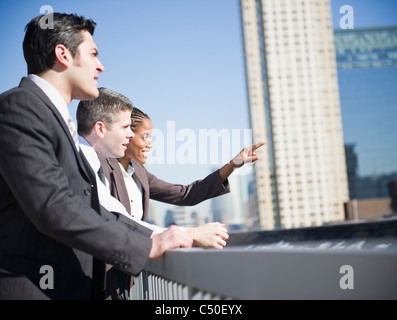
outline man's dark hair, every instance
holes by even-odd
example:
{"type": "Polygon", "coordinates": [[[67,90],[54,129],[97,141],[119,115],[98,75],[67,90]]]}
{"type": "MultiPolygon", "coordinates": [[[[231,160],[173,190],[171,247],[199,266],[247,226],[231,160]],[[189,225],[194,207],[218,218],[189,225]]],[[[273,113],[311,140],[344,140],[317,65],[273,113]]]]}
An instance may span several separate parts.
{"type": "Polygon", "coordinates": [[[119,113],[126,110],[131,111],[133,110],[133,104],[128,98],[121,94],[106,88],[98,88],[99,94],[98,99],[86,101],[80,101],[77,108],[76,115],[78,126],[78,133],[83,136],[86,136],[90,134],[95,124],[99,121],[103,122],[107,128],[111,128],[112,124],[116,121],[119,113]]]}
{"type": "Polygon", "coordinates": [[[43,28],[41,24],[41,19],[46,19],[45,15],[41,15],[31,20],[25,27],[25,35],[23,43],[23,47],[24,57],[27,63],[28,69],[28,74],[39,74],[53,67],[55,60],[55,47],[59,44],[63,44],[66,48],[70,50],[73,56],[76,54],[78,46],[82,43],[83,39],[81,32],[86,30],[93,36],[96,25],[96,23],[90,19],[85,19],[84,17],[71,14],[55,13],[53,13],[53,25],[49,28],[43,28]]]}

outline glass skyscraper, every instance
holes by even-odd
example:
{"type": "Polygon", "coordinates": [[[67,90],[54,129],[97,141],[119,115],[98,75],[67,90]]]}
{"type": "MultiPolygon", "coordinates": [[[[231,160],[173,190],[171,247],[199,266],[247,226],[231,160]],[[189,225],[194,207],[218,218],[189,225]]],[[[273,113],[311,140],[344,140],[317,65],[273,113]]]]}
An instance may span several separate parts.
{"type": "Polygon", "coordinates": [[[337,60],[339,84],[345,143],[355,143],[355,151],[358,156],[358,175],[363,176],[389,174],[397,171],[397,131],[396,127],[397,115],[397,25],[371,28],[357,28],[350,30],[335,30],[336,55],[337,60]]]}

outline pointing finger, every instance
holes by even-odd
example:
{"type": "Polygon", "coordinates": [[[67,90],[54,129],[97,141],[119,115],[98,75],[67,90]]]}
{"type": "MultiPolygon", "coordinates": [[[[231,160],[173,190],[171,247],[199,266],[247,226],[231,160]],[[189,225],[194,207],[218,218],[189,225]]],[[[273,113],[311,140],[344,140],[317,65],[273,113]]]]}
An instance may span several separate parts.
{"type": "Polygon", "coordinates": [[[253,147],[252,145],[252,150],[256,150],[257,149],[265,144],[265,142],[261,142],[257,144],[256,143],[253,147]]]}

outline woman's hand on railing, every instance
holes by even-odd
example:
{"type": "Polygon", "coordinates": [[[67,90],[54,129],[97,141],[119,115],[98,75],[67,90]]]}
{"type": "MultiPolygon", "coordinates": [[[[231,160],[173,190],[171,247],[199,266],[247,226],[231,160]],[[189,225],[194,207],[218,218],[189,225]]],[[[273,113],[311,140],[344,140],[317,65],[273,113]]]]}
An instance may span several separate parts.
{"type": "Polygon", "coordinates": [[[207,248],[214,248],[221,249],[226,245],[226,241],[229,237],[227,230],[224,224],[217,222],[212,223],[208,223],[204,225],[196,227],[186,227],[186,232],[192,237],[194,241],[194,245],[207,248]]]}

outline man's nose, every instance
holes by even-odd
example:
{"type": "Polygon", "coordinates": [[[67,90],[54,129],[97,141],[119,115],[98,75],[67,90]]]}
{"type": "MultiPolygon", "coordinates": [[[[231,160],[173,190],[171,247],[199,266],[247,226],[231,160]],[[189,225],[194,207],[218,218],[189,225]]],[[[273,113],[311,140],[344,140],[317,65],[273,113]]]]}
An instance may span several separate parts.
{"type": "Polygon", "coordinates": [[[104,71],[104,67],[98,58],[97,60],[97,70],[98,72],[102,72],[104,71]]]}
{"type": "Polygon", "coordinates": [[[132,131],[130,127],[127,131],[127,138],[130,139],[134,137],[135,137],[135,135],[133,131],[132,131]]]}

